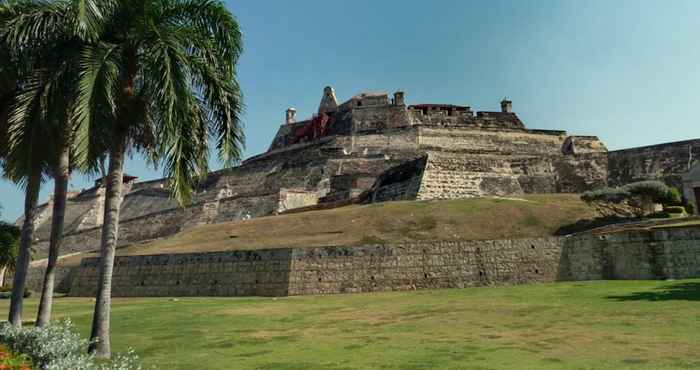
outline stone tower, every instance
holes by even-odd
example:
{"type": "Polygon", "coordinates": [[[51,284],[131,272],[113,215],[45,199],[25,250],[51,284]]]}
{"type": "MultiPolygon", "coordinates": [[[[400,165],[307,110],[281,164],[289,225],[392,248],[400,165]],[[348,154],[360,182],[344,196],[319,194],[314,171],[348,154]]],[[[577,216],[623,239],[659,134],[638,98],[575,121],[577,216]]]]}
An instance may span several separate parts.
{"type": "Polygon", "coordinates": [[[511,101],[506,98],[504,98],[501,102],[501,111],[504,113],[512,113],[512,101],[511,101]]]}
{"type": "Polygon", "coordinates": [[[336,99],[335,92],[333,88],[327,85],[324,89],[323,96],[319,107],[318,114],[328,113],[337,111],[338,104],[336,99]]]}
{"type": "Polygon", "coordinates": [[[286,110],[286,114],[285,123],[288,124],[292,124],[296,122],[296,109],[292,107],[290,107],[286,110]]]}
{"type": "Polygon", "coordinates": [[[394,93],[394,105],[405,105],[404,92],[400,90],[399,90],[394,93]]]}

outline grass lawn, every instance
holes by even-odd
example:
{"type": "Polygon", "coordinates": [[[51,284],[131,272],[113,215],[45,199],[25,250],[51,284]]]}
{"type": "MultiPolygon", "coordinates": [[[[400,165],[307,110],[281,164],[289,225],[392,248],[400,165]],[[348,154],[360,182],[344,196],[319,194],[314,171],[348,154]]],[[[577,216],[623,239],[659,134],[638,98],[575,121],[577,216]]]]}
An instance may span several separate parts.
{"type": "MultiPolygon", "coordinates": [[[[115,299],[113,313],[113,344],[118,352],[132,346],[146,363],[164,369],[517,369],[700,369],[700,280],[677,281],[610,281],[563,283],[524,286],[325,296],[278,298],[181,298],[176,301],[164,298],[115,299]]],[[[63,298],[55,300],[58,317],[70,316],[84,334],[88,333],[92,307],[91,299],[63,298]]],[[[32,318],[36,311],[37,299],[28,299],[25,315],[32,318]]],[[[0,307],[6,314],[9,301],[1,300],[0,307]]]]}

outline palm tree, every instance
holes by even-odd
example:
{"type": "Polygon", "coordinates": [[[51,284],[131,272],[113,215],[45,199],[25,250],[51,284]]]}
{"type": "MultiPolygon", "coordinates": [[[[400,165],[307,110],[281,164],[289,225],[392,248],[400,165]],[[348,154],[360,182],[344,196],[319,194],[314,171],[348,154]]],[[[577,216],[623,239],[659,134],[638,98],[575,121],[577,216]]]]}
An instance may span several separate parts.
{"type": "Polygon", "coordinates": [[[240,159],[243,142],[242,126],[239,118],[242,108],[240,89],[236,80],[235,67],[242,49],[240,32],[236,20],[220,1],[206,0],[122,0],[113,8],[100,12],[112,14],[103,23],[95,22],[102,31],[100,38],[83,49],[81,65],[81,77],[75,113],[76,134],[75,155],[79,165],[89,162],[104,152],[108,153],[109,162],[107,174],[98,286],[89,351],[102,358],[110,356],[110,317],[112,272],[117,238],[124,162],[127,151],[141,151],[154,163],[162,163],[173,195],[182,205],[187,203],[198,180],[207,173],[208,145],[211,138],[215,138],[219,156],[228,165],[240,159]]]}
{"type": "Polygon", "coordinates": [[[45,326],[50,321],[53,299],[55,280],[55,272],[60,249],[63,239],[64,222],[67,199],[68,183],[70,175],[70,151],[72,143],[72,126],[69,119],[64,125],[62,135],[57,138],[59,141],[59,151],[56,164],[53,169],[54,187],[54,197],[48,259],[43,282],[39,308],[37,313],[36,326],[41,327],[45,326]]]}
{"type": "MultiPolygon", "coordinates": [[[[31,257],[31,246],[34,236],[35,222],[37,211],[39,191],[44,178],[44,172],[46,165],[44,161],[44,152],[46,136],[41,133],[40,124],[36,118],[27,118],[26,130],[22,132],[16,132],[12,130],[15,120],[23,119],[11,114],[9,121],[9,140],[16,145],[8,145],[17,149],[8,153],[4,160],[4,169],[6,177],[23,187],[25,191],[24,218],[21,232],[19,248],[12,288],[10,308],[8,320],[13,326],[20,327],[22,323],[22,310],[27,273],[31,257]]],[[[37,116],[36,112],[28,112],[27,115],[33,117],[37,116]]]]}
{"type": "MultiPolygon", "coordinates": [[[[30,61],[20,61],[9,54],[10,47],[3,40],[0,44],[0,64],[2,68],[0,83],[0,144],[0,157],[2,161],[4,176],[25,188],[24,220],[21,232],[19,249],[13,281],[10,310],[8,319],[12,325],[21,326],[21,319],[23,298],[26,282],[26,275],[31,257],[30,253],[39,193],[45,167],[43,152],[46,136],[43,136],[39,126],[38,102],[29,95],[21,92],[25,87],[39,89],[44,81],[38,76],[29,77],[30,61]],[[28,110],[14,110],[14,104],[20,101],[27,102],[28,110]],[[27,124],[20,125],[20,121],[27,124]],[[18,129],[21,125],[23,130],[18,129]]],[[[11,16],[4,5],[0,9],[0,29],[4,36],[4,25],[11,16]]]]}
{"type": "MultiPolygon", "coordinates": [[[[3,45],[7,45],[6,50],[14,50],[14,59],[25,65],[24,74],[42,83],[32,84],[21,81],[17,75],[14,82],[8,78],[5,82],[6,86],[15,83],[13,114],[19,117],[14,124],[14,131],[20,132],[29,128],[28,119],[35,119],[25,112],[37,112],[44,126],[43,131],[52,130],[50,145],[41,147],[50,150],[46,152],[50,173],[55,181],[54,198],[49,253],[39,309],[36,322],[37,326],[44,326],[50,319],[55,276],[55,268],[62,240],[68,181],[70,174],[70,157],[73,135],[73,112],[79,75],[78,60],[85,42],[95,39],[99,35],[95,25],[105,14],[96,14],[94,0],[57,1],[49,3],[41,1],[25,0],[0,5],[0,29],[3,45]],[[19,99],[20,94],[27,98],[19,99]]],[[[7,146],[12,150],[22,141],[10,141],[7,146]]],[[[16,279],[25,280],[25,271],[17,271],[16,279]]]]}

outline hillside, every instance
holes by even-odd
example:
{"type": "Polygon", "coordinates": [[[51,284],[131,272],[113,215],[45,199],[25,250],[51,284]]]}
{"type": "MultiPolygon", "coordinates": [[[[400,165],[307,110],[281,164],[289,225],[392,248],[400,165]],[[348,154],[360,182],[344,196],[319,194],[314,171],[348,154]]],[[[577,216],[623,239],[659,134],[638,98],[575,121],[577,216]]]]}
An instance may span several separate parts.
{"type": "MultiPolygon", "coordinates": [[[[538,237],[556,234],[559,229],[583,219],[595,217],[593,211],[574,194],[549,194],[545,195],[529,195],[518,198],[503,198],[489,197],[454,200],[389,202],[366,205],[354,205],[333,209],[258,218],[248,220],[200,226],[151,243],[129,246],[118,250],[118,255],[128,255],[214,251],[287,247],[313,247],[333,245],[350,245],[418,240],[495,239],[538,237]]],[[[61,265],[78,264],[81,258],[93,254],[84,254],[61,259],[61,265]]]]}

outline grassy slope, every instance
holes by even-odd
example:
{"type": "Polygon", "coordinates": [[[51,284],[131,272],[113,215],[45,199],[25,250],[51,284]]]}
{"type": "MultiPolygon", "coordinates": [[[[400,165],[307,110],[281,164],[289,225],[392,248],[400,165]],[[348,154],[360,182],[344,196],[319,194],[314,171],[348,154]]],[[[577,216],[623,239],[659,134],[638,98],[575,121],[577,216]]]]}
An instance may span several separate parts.
{"type": "MultiPolygon", "coordinates": [[[[118,351],[133,347],[147,363],[163,369],[478,369],[700,369],[697,345],[700,341],[700,280],[670,281],[622,281],[563,283],[511,287],[283,298],[184,298],[174,301],[164,298],[134,299],[115,299],[113,314],[113,343],[118,351]]],[[[54,303],[58,316],[70,315],[83,334],[88,334],[93,302],[88,299],[60,298],[54,303]]],[[[26,305],[25,314],[32,317],[36,309],[37,299],[31,298],[26,305]]],[[[0,309],[6,312],[8,300],[1,300],[0,309]]]]}
{"type": "MultiPolygon", "coordinates": [[[[155,242],[119,249],[119,254],[147,254],[285,247],[307,247],[369,243],[394,242],[428,239],[497,239],[535,237],[551,235],[561,227],[593,216],[593,211],[574,194],[525,195],[522,199],[496,198],[479,198],[455,200],[410,202],[392,202],[367,205],[356,205],[333,209],[259,218],[249,220],[201,226],[155,242]]],[[[63,265],[78,264],[83,255],[62,260],[63,265]]]]}

